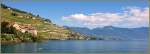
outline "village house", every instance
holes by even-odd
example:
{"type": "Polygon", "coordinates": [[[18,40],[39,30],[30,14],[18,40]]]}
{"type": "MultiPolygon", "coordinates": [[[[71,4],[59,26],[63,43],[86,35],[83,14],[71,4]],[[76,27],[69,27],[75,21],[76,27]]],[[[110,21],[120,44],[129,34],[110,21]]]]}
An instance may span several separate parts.
{"type": "Polygon", "coordinates": [[[11,10],[11,8],[6,8],[9,10],[11,10]]]}
{"type": "Polygon", "coordinates": [[[32,17],[32,19],[36,19],[36,17],[32,17]]]}
{"type": "Polygon", "coordinates": [[[20,15],[16,17],[23,18],[23,17],[24,16],[20,15]]]}
{"type": "Polygon", "coordinates": [[[17,30],[22,32],[23,33],[27,32],[33,34],[35,36],[37,36],[37,30],[30,25],[32,24],[20,25],[16,23],[15,22],[12,26],[17,30]]]}

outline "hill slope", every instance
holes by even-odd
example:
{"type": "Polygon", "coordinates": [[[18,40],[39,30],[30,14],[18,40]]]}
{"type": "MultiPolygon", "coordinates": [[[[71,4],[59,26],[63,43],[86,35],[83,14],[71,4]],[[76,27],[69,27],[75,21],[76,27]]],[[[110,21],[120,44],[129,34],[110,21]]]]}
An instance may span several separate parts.
{"type": "MultiPolygon", "coordinates": [[[[1,22],[10,22],[8,23],[13,22],[14,24],[14,22],[21,25],[30,25],[36,29],[37,31],[37,35],[38,37],[42,37],[44,39],[60,40],[65,40],[72,39],[74,40],[79,39],[77,40],[82,39],[86,39],[86,38],[85,36],[75,32],[73,32],[70,30],[66,29],[62,27],[57,26],[57,25],[52,23],[51,20],[47,19],[45,19],[41,17],[38,15],[34,15],[30,13],[23,11],[13,8],[7,6],[3,4],[1,4],[1,9],[0,7],[1,11],[1,22]]],[[[2,31],[1,33],[3,34],[2,31]]]]}

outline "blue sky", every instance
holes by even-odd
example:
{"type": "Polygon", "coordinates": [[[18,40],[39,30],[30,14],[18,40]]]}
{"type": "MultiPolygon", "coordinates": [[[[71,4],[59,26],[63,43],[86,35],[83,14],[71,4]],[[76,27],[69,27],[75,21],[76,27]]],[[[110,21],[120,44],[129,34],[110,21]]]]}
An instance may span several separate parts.
{"type": "MultiPolygon", "coordinates": [[[[82,25],[85,23],[80,22],[82,23],[77,23],[81,21],[77,21],[67,22],[61,19],[65,16],[68,16],[65,18],[73,19],[68,17],[75,14],[79,14],[90,15],[96,13],[108,13],[106,12],[113,13],[120,13],[124,12],[123,8],[128,7],[138,7],[143,8],[148,7],[148,3],[147,0],[137,1],[139,0],[135,1],[131,1],[133,0],[126,2],[53,2],[47,1],[39,2],[33,1],[29,1],[25,0],[27,1],[4,1],[2,2],[8,6],[19,9],[25,11],[30,12],[34,14],[38,14],[42,17],[50,19],[53,22],[59,25],[75,26],[76,27],[87,27],[91,28],[90,27],[94,28],[94,26],[90,25],[82,25]]],[[[97,25],[99,26],[95,26],[98,27],[105,26],[103,25],[97,25]]],[[[129,26],[124,26],[125,25],[121,26],[117,26],[120,27],[127,27],[129,26]]]]}

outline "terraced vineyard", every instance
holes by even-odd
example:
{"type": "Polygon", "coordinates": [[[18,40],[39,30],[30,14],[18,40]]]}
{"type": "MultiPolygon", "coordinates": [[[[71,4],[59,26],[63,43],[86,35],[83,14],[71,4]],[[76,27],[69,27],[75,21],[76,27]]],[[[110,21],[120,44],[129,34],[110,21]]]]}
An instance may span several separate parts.
{"type": "MultiPolygon", "coordinates": [[[[37,37],[41,37],[39,38],[44,39],[59,40],[71,40],[69,39],[74,40],[80,40],[87,39],[87,37],[78,33],[74,32],[73,32],[70,30],[66,28],[60,27],[57,25],[52,23],[51,20],[43,18],[38,15],[34,15],[30,13],[16,9],[6,6],[3,4],[1,4],[2,7],[0,8],[2,13],[1,14],[1,22],[5,21],[11,23],[9,22],[14,22],[18,24],[23,24],[23,25],[25,24],[30,25],[36,29],[37,31],[37,37]]],[[[5,38],[2,39],[5,40],[5,38]]]]}

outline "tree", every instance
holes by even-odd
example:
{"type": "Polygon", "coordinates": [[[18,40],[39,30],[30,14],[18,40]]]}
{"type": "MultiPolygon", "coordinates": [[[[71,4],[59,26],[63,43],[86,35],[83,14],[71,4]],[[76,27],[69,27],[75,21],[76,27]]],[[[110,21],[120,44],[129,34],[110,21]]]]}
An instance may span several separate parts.
{"type": "Polygon", "coordinates": [[[9,8],[7,6],[1,3],[1,7],[7,9],[5,8],[9,8]]]}
{"type": "Polygon", "coordinates": [[[9,26],[8,28],[9,22],[4,21],[2,22],[1,23],[1,33],[11,33],[9,26]]]}
{"type": "Polygon", "coordinates": [[[15,13],[11,13],[12,16],[17,16],[19,15],[15,13]]]}
{"type": "Polygon", "coordinates": [[[50,23],[51,23],[51,20],[47,19],[43,20],[50,23]]]}
{"type": "Polygon", "coordinates": [[[40,17],[38,14],[36,17],[40,17]]]}

